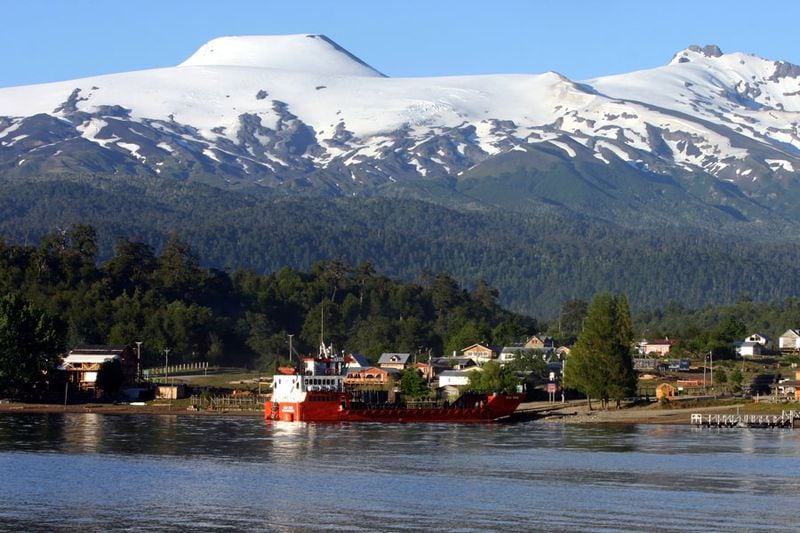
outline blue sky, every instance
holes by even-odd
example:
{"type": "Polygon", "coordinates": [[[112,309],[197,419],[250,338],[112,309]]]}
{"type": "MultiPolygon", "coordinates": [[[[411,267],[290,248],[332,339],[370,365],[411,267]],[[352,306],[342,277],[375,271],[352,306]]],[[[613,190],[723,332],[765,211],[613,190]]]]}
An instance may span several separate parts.
{"type": "Polygon", "coordinates": [[[576,80],[655,67],[667,63],[674,53],[691,44],[718,44],[724,52],[739,51],[800,64],[800,39],[796,38],[797,22],[800,18],[800,2],[763,0],[756,4],[738,0],[653,2],[649,0],[568,1],[500,0],[487,1],[419,0],[390,1],[370,0],[258,0],[139,0],[128,2],[97,0],[4,0],[0,11],[4,22],[0,38],[5,53],[0,54],[0,87],[72,79],[86,76],[176,65],[208,40],[225,35],[321,33],[389,76],[427,76],[500,73],[540,73],[554,70],[576,80]]]}

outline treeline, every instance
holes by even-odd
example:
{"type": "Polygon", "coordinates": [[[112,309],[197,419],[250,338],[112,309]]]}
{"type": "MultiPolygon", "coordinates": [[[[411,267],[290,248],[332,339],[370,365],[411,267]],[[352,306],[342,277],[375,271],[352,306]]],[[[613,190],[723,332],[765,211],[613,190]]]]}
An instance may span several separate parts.
{"type": "Polygon", "coordinates": [[[369,260],[380,274],[410,282],[427,272],[449,272],[458,283],[471,291],[480,277],[499,291],[499,301],[511,310],[539,317],[555,319],[564,300],[589,299],[598,292],[626,293],[633,312],[677,301],[691,308],[735,302],[743,293],[758,301],[778,301],[797,294],[800,286],[800,247],[744,238],[714,234],[684,228],[634,229],[560,212],[556,207],[536,213],[508,212],[465,197],[463,209],[413,199],[286,197],[239,191],[225,191],[197,184],[129,177],[124,182],[108,177],[91,176],[82,181],[0,181],[0,232],[10,243],[37,243],[54,228],[87,223],[97,228],[98,257],[102,262],[111,259],[119,235],[163,249],[174,231],[201,257],[205,266],[232,271],[243,267],[265,275],[286,266],[306,272],[317,262],[339,257],[354,266],[369,260]]]}
{"type": "MultiPolygon", "coordinates": [[[[714,353],[716,358],[734,357],[734,343],[743,341],[747,336],[757,333],[770,337],[777,350],[778,339],[787,329],[800,329],[800,298],[790,297],[778,302],[756,302],[744,297],[732,304],[710,306],[694,309],[672,302],[663,307],[642,310],[632,317],[632,330],[634,342],[644,338],[651,340],[669,338],[677,342],[672,351],[675,356],[714,353]]],[[[571,344],[576,341],[586,324],[589,305],[585,300],[573,299],[564,303],[558,318],[550,323],[545,333],[554,337],[564,344],[571,344]]]]}
{"type": "Polygon", "coordinates": [[[14,298],[43,312],[60,326],[63,349],[78,344],[130,344],[141,340],[144,365],[163,364],[163,350],[169,348],[170,363],[199,361],[269,369],[280,359],[288,357],[288,336],[292,334],[294,347],[300,354],[317,350],[321,335],[338,349],[361,353],[374,360],[385,350],[437,355],[455,352],[478,340],[502,345],[538,331],[535,319],[507,311],[498,304],[498,292],[479,278],[468,292],[446,273],[424,275],[412,283],[399,282],[377,273],[369,261],[354,265],[340,259],[315,263],[307,273],[287,267],[265,275],[242,269],[230,272],[202,267],[200,259],[184,241],[174,235],[157,255],[149,244],[119,237],[111,257],[98,264],[97,233],[91,226],[79,225],[48,234],[36,246],[14,245],[0,241],[0,290],[4,298],[14,298]]]}
{"type": "Polygon", "coordinates": [[[636,318],[636,335],[642,335],[652,339],[669,337],[678,341],[677,353],[706,353],[710,351],[721,357],[733,355],[733,342],[743,341],[746,336],[756,333],[765,334],[773,340],[774,348],[778,348],[778,339],[787,329],[800,329],[800,297],[790,297],[774,302],[757,302],[744,297],[732,304],[708,306],[698,309],[690,309],[677,303],[671,303],[662,308],[641,311],[636,318]]]}

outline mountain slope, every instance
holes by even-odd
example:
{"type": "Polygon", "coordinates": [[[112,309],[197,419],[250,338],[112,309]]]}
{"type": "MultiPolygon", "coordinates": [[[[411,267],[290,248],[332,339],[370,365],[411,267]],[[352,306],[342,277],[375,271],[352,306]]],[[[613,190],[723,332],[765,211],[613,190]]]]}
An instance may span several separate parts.
{"type": "Polygon", "coordinates": [[[563,302],[571,298],[590,299],[597,290],[625,291],[635,309],[654,308],[673,300],[691,308],[735,300],[743,293],[756,300],[779,300],[798,293],[800,274],[800,248],[752,242],[700,232],[634,229],[564,215],[556,210],[545,215],[524,215],[497,210],[463,212],[418,200],[373,198],[261,198],[197,184],[174,182],[166,186],[151,178],[134,178],[125,182],[108,177],[100,180],[60,180],[33,182],[0,183],[0,233],[12,242],[35,243],[44,235],[78,220],[97,227],[102,260],[110,257],[117,235],[143,241],[160,249],[174,232],[188,242],[206,265],[231,270],[242,267],[266,274],[287,265],[307,269],[316,261],[339,257],[353,264],[371,260],[378,272],[424,283],[425,272],[450,272],[469,288],[481,277],[499,290],[502,304],[543,319],[556,316],[563,302]]]}
{"type": "MultiPolygon", "coordinates": [[[[347,195],[394,194],[433,187],[448,191],[450,202],[462,202],[460,179],[493,174],[513,152],[562,153],[564,172],[577,172],[584,184],[569,181],[564,186],[584,188],[578,195],[591,196],[597,174],[605,174],[604,183],[623,191],[635,178],[612,184],[624,163],[640,178],[639,195],[658,195],[660,183],[681,177],[675,202],[737,213],[731,220],[713,218],[711,225],[757,222],[788,216],[796,224],[792,209],[800,167],[800,67],[737,53],[724,55],[716,47],[689,47],[664,67],[577,83],[558,74],[389,79],[322,35],[227,37],[210,41],[179,66],[26,87],[0,89],[0,172],[5,176],[33,177],[54,172],[135,174],[202,181],[221,187],[265,187],[293,193],[347,195]]],[[[571,205],[566,197],[554,200],[575,211],[587,209],[583,203],[571,205]]],[[[687,224],[706,224],[684,215],[687,224]]],[[[627,210],[622,200],[611,211],[627,210]]]]}
{"type": "Polygon", "coordinates": [[[757,299],[798,295],[800,280],[795,253],[800,227],[800,67],[741,54],[722,54],[716,47],[690,47],[660,68],[578,82],[557,73],[398,79],[386,77],[322,35],[265,36],[214,39],[177,67],[123,73],[34,86],[0,89],[0,234],[13,241],[32,242],[55,228],[82,222],[96,225],[107,257],[116,236],[132,236],[160,246],[173,230],[184,236],[209,264],[225,268],[250,267],[263,271],[286,265],[307,269],[314,260],[342,256],[354,262],[371,259],[384,272],[413,280],[423,269],[448,270],[468,284],[480,276],[501,289],[504,303],[539,316],[554,313],[565,298],[588,298],[598,290],[625,290],[636,306],[652,306],[674,298],[690,305],[731,301],[744,291],[757,299]]]}

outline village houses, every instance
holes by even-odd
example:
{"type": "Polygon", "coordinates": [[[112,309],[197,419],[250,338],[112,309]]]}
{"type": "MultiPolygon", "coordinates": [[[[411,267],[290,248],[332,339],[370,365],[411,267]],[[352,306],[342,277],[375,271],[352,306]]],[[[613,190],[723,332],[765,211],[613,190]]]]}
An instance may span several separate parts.
{"type": "Polygon", "coordinates": [[[463,356],[473,359],[477,364],[481,365],[489,361],[498,357],[500,352],[499,348],[482,343],[477,343],[463,349],[462,352],[463,356]]]}
{"type": "Polygon", "coordinates": [[[62,360],[59,369],[66,373],[66,380],[76,391],[95,393],[97,376],[103,364],[118,361],[122,372],[124,383],[135,383],[137,376],[137,360],[136,355],[129,346],[115,345],[79,345],[70,350],[62,360]]]}
{"type": "Polygon", "coordinates": [[[789,353],[800,352],[800,330],[796,329],[789,329],[779,337],[779,350],[783,353],[789,353]]]}
{"type": "Polygon", "coordinates": [[[403,370],[412,363],[410,353],[384,353],[379,357],[378,366],[383,369],[394,369],[399,371],[403,370]]]}

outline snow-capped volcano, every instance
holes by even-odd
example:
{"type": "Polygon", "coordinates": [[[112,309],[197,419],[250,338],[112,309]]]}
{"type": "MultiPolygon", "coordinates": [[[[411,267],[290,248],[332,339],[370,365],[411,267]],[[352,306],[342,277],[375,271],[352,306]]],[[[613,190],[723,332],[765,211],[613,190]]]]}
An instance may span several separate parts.
{"type": "MultiPolygon", "coordinates": [[[[179,66],[0,90],[0,169],[7,177],[59,173],[133,173],[272,187],[317,187],[332,193],[367,194],[397,183],[412,184],[438,180],[456,189],[462,181],[496,174],[512,165],[529,178],[554,159],[583,175],[610,172],[613,181],[620,164],[652,182],[654,176],[701,175],[740,187],[748,194],[774,194],[773,184],[789,188],[800,175],[800,67],[737,53],[724,55],[717,47],[689,47],[661,68],[574,83],[558,73],[390,79],[322,35],[225,37],[208,42],[179,66]]],[[[552,187],[535,193],[564,204],[552,187]]]]}
{"type": "Polygon", "coordinates": [[[179,66],[211,66],[248,67],[306,73],[324,76],[352,76],[379,77],[383,75],[351,54],[323,35],[286,35],[282,36],[234,36],[217,38],[205,44],[179,66]]]}

